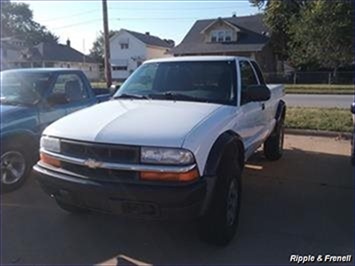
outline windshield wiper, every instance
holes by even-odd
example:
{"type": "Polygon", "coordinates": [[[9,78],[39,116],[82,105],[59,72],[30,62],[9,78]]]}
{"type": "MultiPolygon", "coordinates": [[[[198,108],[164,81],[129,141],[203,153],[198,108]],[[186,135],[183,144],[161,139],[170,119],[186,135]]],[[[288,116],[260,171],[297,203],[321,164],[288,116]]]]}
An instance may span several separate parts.
{"type": "Polygon", "coordinates": [[[114,97],[113,99],[151,99],[148,96],[144,95],[132,94],[128,94],[124,93],[120,95],[114,97]]]}
{"type": "Polygon", "coordinates": [[[164,99],[173,100],[184,100],[201,101],[205,101],[202,99],[197,97],[191,96],[184,94],[177,93],[169,91],[163,93],[149,94],[149,96],[153,98],[156,97],[163,97],[164,99]]]}

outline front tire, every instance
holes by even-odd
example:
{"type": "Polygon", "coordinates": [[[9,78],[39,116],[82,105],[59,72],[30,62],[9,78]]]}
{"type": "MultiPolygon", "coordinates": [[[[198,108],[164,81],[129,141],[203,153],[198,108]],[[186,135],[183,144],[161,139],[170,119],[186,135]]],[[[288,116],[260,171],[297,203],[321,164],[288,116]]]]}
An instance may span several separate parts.
{"type": "Polygon", "coordinates": [[[264,154],[267,159],[273,161],[277,160],[281,158],[283,153],[284,137],[284,119],[280,120],[280,124],[275,127],[274,131],[267,139],[264,143],[264,154]]]}
{"type": "Polygon", "coordinates": [[[217,181],[215,191],[210,206],[205,215],[199,219],[198,230],[200,238],[206,242],[220,246],[226,246],[233,238],[236,232],[238,224],[241,198],[241,170],[242,168],[236,155],[227,152],[223,157],[217,172],[217,181]]]}
{"type": "Polygon", "coordinates": [[[25,181],[30,174],[32,165],[28,150],[23,146],[19,144],[9,143],[11,144],[4,144],[1,150],[1,192],[8,192],[13,191],[17,189],[22,186],[25,181]]]}

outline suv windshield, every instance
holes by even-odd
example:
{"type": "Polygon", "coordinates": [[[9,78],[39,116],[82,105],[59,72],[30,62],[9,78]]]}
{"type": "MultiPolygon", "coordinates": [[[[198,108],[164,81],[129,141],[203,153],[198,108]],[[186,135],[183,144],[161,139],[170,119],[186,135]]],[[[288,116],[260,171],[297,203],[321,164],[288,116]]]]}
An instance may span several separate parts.
{"type": "Polygon", "coordinates": [[[236,88],[235,90],[236,78],[235,63],[232,59],[231,61],[219,61],[179,62],[169,62],[147,63],[143,65],[133,73],[131,77],[126,81],[115,95],[114,98],[125,98],[144,99],[148,98],[157,99],[165,99],[179,101],[192,101],[207,102],[225,104],[235,104],[236,88]]]}
{"type": "Polygon", "coordinates": [[[19,71],[20,72],[8,72],[4,71],[6,72],[1,72],[0,85],[0,100],[2,104],[7,104],[32,105],[37,103],[41,98],[43,94],[48,87],[50,82],[51,74],[47,73],[27,73],[19,71]]]}

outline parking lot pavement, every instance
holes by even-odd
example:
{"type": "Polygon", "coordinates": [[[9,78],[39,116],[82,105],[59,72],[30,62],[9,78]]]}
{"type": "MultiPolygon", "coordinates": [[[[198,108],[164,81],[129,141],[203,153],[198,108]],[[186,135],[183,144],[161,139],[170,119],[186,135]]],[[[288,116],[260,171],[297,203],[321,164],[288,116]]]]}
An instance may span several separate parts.
{"type": "Polygon", "coordinates": [[[260,151],[251,158],[243,174],[243,197],[238,234],[229,246],[221,249],[201,242],[196,235],[194,223],[179,223],[171,221],[160,222],[99,215],[89,215],[79,216],[67,213],[59,209],[54,202],[41,191],[33,176],[22,189],[1,196],[1,242],[2,264],[12,263],[21,264],[108,264],[115,265],[162,264],[288,264],[291,255],[354,255],[354,169],[349,164],[350,145],[349,141],[327,138],[286,135],[286,148],[283,158],[276,162],[266,161],[260,151]]]}

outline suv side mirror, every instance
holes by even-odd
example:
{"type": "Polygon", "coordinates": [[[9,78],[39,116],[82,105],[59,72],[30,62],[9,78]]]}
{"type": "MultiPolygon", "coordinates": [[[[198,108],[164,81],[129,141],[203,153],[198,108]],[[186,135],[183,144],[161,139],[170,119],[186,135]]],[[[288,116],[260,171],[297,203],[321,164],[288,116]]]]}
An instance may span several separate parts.
{"type": "Polygon", "coordinates": [[[68,103],[68,101],[66,97],[66,95],[62,94],[51,94],[47,99],[47,103],[51,106],[66,104],[68,103]]]}
{"type": "Polygon", "coordinates": [[[352,114],[355,114],[355,101],[353,104],[352,102],[351,109],[352,114]]]}
{"type": "Polygon", "coordinates": [[[255,101],[253,102],[265,101],[269,100],[271,96],[271,92],[269,88],[265,85],[251,85],[247,87],[247,88],[243,93],[243,97],[245,100],[246,98],[248,102],[255,101]]]}

